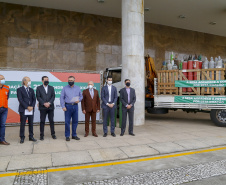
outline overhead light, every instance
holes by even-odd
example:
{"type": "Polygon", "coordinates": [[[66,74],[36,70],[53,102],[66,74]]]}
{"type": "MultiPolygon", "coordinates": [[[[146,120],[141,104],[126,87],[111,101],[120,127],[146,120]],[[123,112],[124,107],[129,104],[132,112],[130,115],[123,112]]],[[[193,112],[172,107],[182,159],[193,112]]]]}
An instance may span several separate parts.
{"type": "Polygon", "coordinates": [[[179,15],[179,18],[184,19],[187,17],[184,15],[179,15]]]}
{"type": "Polygon", "coordinates": [[[104,0],[98,0],[99,3],[104,3],[104,0]]]}
{"type": "Polygon", "coordinates": [[[144,8],[144,11],[149,11],[151,9],[147,8],[144,8]]]}
{"type": "Polygon", "coordinates": [[[211,22],[208,24],[212,25],[216,25],[218,23],[214,22],[211,22]]]}

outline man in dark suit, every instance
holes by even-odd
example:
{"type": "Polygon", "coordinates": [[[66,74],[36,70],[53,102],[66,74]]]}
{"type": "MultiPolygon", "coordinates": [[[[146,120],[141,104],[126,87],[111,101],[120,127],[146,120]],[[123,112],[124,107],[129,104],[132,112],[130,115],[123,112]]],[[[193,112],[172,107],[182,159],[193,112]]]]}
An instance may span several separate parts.
{"type": "Polygon", "coordinates": [[[128,112],[129,118],[129,131],[128,129],[129,135],[135,136],[135,134],[133,133],[134,109],[134,105],[136,101],[136,98],[135,89],[131,88],[130,85],[130,81],[131,80],[127,79],[125,81],[125,88],[122,88],[120,91],[120,100],[122,103],[122,121],[121,132],[120,136],[123,136],[125,132],[126,126],[127,114],[128,112]]]}
{"type": "Polygon", "coordinates": [[[82,110],[85,115],[85,133],[84,137],[87,137],[89,133],[89,124],[90,118],[91,116],[92,126],[92,135],[96,137],[98,137],[98,135],[96,133],[96,112],[97,114],[100,110],[100,100],[99,95],[97,90],[93,88],[94,86],[94,85],[93,81],[89,81],[88,84],[88,89],[84,90],[83,93],[83,98],[81,103],[82,107],[82,110]]]}
{"type": "Polygon", "coordinates": [[[28,86],[31,86],[31,81],[29,77],[24,77],[22,80],[22,84],[23,86],[17,89],[17,96],[19,103],[20,123],[21,121],[20,128],[20,138],[21,138],[20,142],[21,144],[24,143],[25,135],[24,136],[25,128],[25,124],[27,119],[28,119],[29,129],[29,141],[36,141],[33,136],[33,126],[34,110],[36,99],[35,94],[33,89],[28,86]]]}
{"type": "Polygon", "coordinates": [[[55,135],[54,124],[54,108],[55,92],[53,87],[49,85],[49,78],[46,76],[44,76],[43,75],[42,80],[43,85],[38,86],[36,92],[36,96],[39,103],[40,117],[40,140],[44,140],[44,131],[46,116],[48,113],[48,118],[50,123],[50,127],[51,133],[53,139],[57,139],[55,135]]]}
{"type": "Polygon", "coordinates": [[[118,95],[117,97],[117,88],[112,85],[112,77],[110,76],[108,76],[106,82],[107,80],[107,85],[103,87],[101,92],[102,106],[104,115],[103,126],[103,130],[104,134],[103,137],[106,137],[107,135],[108,130],[107,125],[108,116],[110,115],[111,125],[111,135],[114,137],[116,137],[115,132],[115,112],[118,95]]]}

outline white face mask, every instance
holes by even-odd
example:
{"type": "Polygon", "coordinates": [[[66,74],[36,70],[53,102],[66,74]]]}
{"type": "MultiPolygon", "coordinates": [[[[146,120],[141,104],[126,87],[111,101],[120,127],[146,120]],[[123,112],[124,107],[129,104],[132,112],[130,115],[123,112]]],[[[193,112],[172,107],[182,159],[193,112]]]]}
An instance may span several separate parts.
{"type": "Polygon", "coordinates": [[[108,81],[108,84],[111,85],[112,83],[112,81],[108,81]]]}
{"type": "Polygon", "coordinates": [[[88,85],[88,88],[91,89],[94,87],[92,85],[88,85]]]}
{"type": "Polygon", "coordinates": [[[4,85],[5,84],[5,80],[3,79],[4,80],[0,80],[0,84],[4,85]]]}
{"type": "Polygon", "coordinates": [[[29,81],[27,85],[30,86],[31,86],[31,81],[29,81]]]}

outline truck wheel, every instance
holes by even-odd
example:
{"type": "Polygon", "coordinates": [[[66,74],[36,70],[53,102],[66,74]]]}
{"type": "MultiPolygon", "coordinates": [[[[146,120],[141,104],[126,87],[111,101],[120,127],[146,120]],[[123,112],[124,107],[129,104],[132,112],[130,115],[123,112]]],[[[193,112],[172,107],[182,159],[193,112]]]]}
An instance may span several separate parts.
{"type": "Polygon", "coordinates": [[[210,113],[210,117],[213,122],[214,122],[216,126],[222,127],[226,127],[226,110],[218,109],[220,110],[216,109],[212,109],[210,113]]]}
{"type": "Polygon", "coordinates": [[[168,113],[168,109],[162,108],[147,108],[147,112],[151,114],[167,114],[168,113]]]}

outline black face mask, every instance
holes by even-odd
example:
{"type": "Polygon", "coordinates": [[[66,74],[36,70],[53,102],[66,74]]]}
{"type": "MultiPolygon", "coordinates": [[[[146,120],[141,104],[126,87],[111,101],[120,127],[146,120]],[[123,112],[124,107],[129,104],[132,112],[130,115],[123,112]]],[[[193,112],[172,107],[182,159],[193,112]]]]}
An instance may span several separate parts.
{"type": "Polygon", "coordinates": [[[130,84],[129,81],[128,83],[127,81],[126,86],[128,86],[129,88],[130,84]]]}
{"type": "Polygon", "coordinates": [[[74,85],[74,82],[68,82],[69,85],[72,86],[74,85]]]}
{"type": "Polygon", "coordinates": [[[47,86],[49,83],[49,81],[44,81],[44,85],[47,86]]]}

